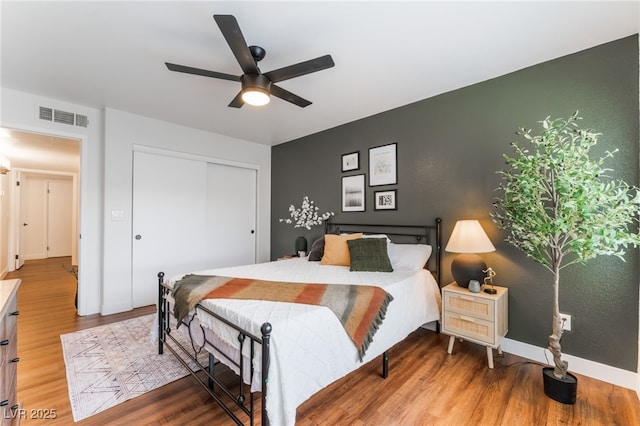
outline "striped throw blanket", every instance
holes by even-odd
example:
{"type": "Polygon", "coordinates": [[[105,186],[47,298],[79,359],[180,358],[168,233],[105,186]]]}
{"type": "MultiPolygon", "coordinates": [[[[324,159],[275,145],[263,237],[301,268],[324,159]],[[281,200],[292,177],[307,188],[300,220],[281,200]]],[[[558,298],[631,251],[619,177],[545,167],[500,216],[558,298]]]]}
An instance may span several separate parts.
{"type": "Polygon", "coordinates": [[[379,287],[371,286],[332,284],[317,284],[282,282],[214,276],[206,276],[190,274],[176,282],[172,294],[175,300],[174,315],[179,323],[198,302],[204,299],[218,299],[225,298],[297,303],[324,306],[334,312],[357,349],[361,360],[373,339],[374,335],[384,319],[388,305],[393,300],[392,296],[379,287]]]}

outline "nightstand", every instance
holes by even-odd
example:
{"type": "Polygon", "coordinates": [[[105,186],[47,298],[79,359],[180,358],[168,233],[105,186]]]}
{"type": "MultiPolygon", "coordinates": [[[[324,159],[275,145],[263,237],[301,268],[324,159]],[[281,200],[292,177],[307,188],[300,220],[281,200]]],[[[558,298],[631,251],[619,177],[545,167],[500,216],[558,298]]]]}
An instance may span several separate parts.
{"type": "Polygon", "coordinates": [[[456,338],[470,341],[487,347],[488,368],[494,368],[492,349],[497,349],[499,354],[502,354],[500,343],[503,337],[508,333],[508,289],[504,287],[493,286],[497,290],[497,294],[474,293],[465,288],[460,287],[454,282],[442,288],[443,300],[443,317],[442,332],[450,335],[448,353],[451,355],[456,338]]]}

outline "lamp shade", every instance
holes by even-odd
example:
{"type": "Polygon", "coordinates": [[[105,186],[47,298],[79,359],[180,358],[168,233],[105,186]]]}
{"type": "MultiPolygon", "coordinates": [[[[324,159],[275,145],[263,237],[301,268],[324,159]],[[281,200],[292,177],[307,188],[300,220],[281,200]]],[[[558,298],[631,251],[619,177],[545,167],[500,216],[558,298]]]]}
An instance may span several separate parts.
{"type": "Polygon", "coordinates": [[[478,220],[459,220],[454,227],[453,231],[444,251],[455,253],[485,253],[495,251],[495,248],[480,224],[478,220]]]}
{"type": "Polygon", "coordinates": [[[451,269],[452,275],[457,284],[461,287],[467,288],[470,280],[476,280],[482,283],[485,276],[483,271],[487,269],[486,263],[475,253],[485,253],[495,251],[495,248],[477,220],[459,220],[456,224],[446,247],[445,251],[456,253],[460,253],[452,262],[451,269]]]}

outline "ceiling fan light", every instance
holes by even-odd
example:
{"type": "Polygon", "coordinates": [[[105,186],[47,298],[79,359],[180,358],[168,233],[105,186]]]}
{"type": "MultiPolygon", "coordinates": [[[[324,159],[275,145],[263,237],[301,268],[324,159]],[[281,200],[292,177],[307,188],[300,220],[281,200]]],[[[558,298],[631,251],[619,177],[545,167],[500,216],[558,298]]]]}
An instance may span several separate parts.
{"type": "Polygon", "coordinates": [[[242,100],[246,103],[250,105],[257,106],[264,106],[270,102],[270,97],[268,92],[260,88],[254,87],[243,90],[242,95],[242,100]]]}
{"type": "Polygon", "coordinates": [[[0,156],[0,174],[7,174],[11,169],[11,165],[9,159],[3,156],[0,156]]]}

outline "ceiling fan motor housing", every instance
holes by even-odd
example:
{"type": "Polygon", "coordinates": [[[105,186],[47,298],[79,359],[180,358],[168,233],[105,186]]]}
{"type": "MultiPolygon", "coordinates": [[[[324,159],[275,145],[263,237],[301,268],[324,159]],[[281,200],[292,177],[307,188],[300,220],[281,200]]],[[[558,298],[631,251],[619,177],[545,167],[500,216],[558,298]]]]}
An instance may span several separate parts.
{"type": "Polygon", "coordinates": [[[245,74],[241,76],[242,91],[249,89],[256,89],[264,91],[269,94],[271,87],[271,82],[269,78],[261,74],[245,74]]]}

